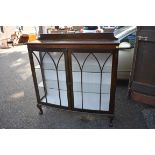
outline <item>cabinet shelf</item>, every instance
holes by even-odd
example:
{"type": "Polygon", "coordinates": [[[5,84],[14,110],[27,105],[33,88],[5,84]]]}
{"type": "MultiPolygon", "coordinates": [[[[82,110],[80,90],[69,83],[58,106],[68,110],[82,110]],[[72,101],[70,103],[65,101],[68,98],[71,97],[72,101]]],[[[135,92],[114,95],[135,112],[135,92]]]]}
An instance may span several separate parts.
{"type": "MultiPolygon", "coordinates": [[[[100,84],[94,83],[83,83],[83,92],[86,93],[96,93],[96,94],[100,93],[100,84]]],[[[58,86],[57,81],[45,81],[46,87],[48,89],[54,89],[58,90],[58,86]]],[[[106,94],[110,93],[110,85],[108,84],[102,84],[101,87],[101,92],[102,94],[106,94]]],[[[81,83],[79,82],[74,82],[73,85],[73,91],[76,92],[81,92],[81,83]]],[[[66,91],[67,91],[67,89],[66,82],[62,81],[59,81],[59,86],[60,86],[59,90],[66,91]]],[[[37,85],[41,88],[45,87],[43,86],[43,82],[41,82],[37,85]]]]}
{"type": "MultiPolygon", "coordinates": [[[[93,73],[83,72],[82,75],[82,82],[85,83],[96,84],[94,83],[99,84],[100,84],[101,80],[101,74],[102,76],[102,84],[109,84],[110,86],[111,82],[111,73],[93,73]]],[[[66,72],[64,71],[59,71],[57,72],[52,70],[48,71],[50,70],[44,70],[45,80],[46,81],[57,81],[57,80],[61,82],[66,82],[66,72]],[[56,73],[58,73],[58,77],[57,75],[56,73]]],[[[81,73],[79,72],[72,72],[73,79],[73,83],[80,82],[81,82],[81,73]]]]}
{"type": "MultiPolygon", "coordinates": [[[[92,71],[87,71],[83,70],[82,72],[89,73],[100,73],[102,72],[98,71],[96,71],[94,70],[95,71],[90,70],[92,71]]],[[[48,70],[51,71],[49,70],[56,71],[56,69],[47,68],[43,68],[43,70],[48,70]]],[[[82,73],[81,72],[80,70],[72,70],[72,72],[82,73]]],[[[34,67],[36,68],[34,69],[40,69],[40,66],[38,65],[34,67]]],[[[107,73],[111,73],[111,71],[103,71],[102,73],[107,73]]],[[[62,69],[58,69],[58,71],[65,71],[65,69],[61,70],[62,69]]]]}
{"type": "Polygon", "coordinates": [[[59,99],[59,94],[58,90],[49,90],[51,91],[47,93],[46,97],[44,97],[41,101],[42,102],[46,103],[46,99],[47,97],[47,103],[51,104],[60,105],[60,99],[61,97],[61,104],[62,106],[66,106],[67,107],[68,106],[67,91],[60,91],[60,98],[59,99]]]}

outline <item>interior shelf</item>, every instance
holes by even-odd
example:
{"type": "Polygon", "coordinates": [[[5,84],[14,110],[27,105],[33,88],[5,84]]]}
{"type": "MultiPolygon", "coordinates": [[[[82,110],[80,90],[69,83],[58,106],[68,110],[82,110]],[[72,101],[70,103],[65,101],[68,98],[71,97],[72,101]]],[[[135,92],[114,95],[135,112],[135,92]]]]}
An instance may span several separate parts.
{"type": "MultiPolygon", "coordinates": [[[[57,79],[57,73],[56,75],[57,72],[54,70],[44,70],[45,79],[46,81],[51,80],[52,80],[56,81],[57,79]]],[[[58,74],[59,81],[66,81],[66,72],[64,71],[58,71],[58,74]]]]}
{"type": "MultiPolygon", "coordinates": [[[[58,90],[50,89],[51,90],[47,90],[47,103],[51,104],[60,105],[59,93],[58,90]]],[[[62,106],[66,106],[67,107],[68,106],[67,91],[60,91],[61,104],[62,106]]],[[[46,103],[46,97],[45,97],[40,101],[46,103]]]]}
{"type": "MultiPolygon", "coordinates": [[[[84,70],[82,72],[89,73],[102,73],[98,70],[94,70],[96,69],[92,70],[92,69],[90,66],[91,69],[89,70],[90,69],[84,70]]],[[[107,66],[107,68],[106,66],[102,72],[103,73],[111,73],[111,66],[107,66]]],[[[76,67],[72,68],[72,72],[76,72],[81,73],[81,72],[77,66],[76,68],[74,68],[76,67]]],[[[54,67],[53,69],[49,68],[42,68],[45,70],[49,70],[56,71],[56,70],[54,67]]],[[[38,65],[34,67],[36,68],[34,69],[40,69],[40,66],[38,65]]],[[[61,70],[62,69],[58,69],[58,71],[65,71],[65,69],[61,70]]]]}
{"type": "MultiPolygon", "coordinates": [[[[101,73],[88,73],[84,72],[82,73],[83,81],[83,82],[94,83],[100,83],[101,73]]],[[[57,76],[56,71],[51,70],[49,71],[50,70],[45,70],[44,72],[45,76],[45,80],[47,81],[50,80],[48,81],[53,80],[57,80],[57,76]]],[[[111,73],[102,73],[102,81],[103,85],[104,83],[109,84],[111,83],[111,73]]],[[[73,77],[73,82],[81,82],[81,73],[77,72],[74,72],[72,73],[73,77]]],[[[66,72],[64,71],[58,71],[58,75],[59,81],[66,81],[66,72]]]]}
{"type": "MultiPolygon", "coordinates": [[[[46,87],[48,89],[57,89],[58,90],[58,85],[56,80],[51,80],[53,81],[45,81],[46,87]]],[[[60,89],[59,87],[60,90],[64,90],[67,91],[67,89],[66,82],[64,81],[59,81],[59,83],[60,89]]],[[[43,87],[43,81],[38,84],[39,87],[43,87]]]]}
{"type": "MultiPolygon", "coordinates": [[[[83,93],[83,109],[96,110],[100,110],[100,94],[90,93],[83,93]]],[[[101,110],[104,111],[108,111],[109,109],[110,94],[102,94],[101,97],[101,110]]],[[[74,107],[77,108],[81,109],[82,107],[82,97],[81,92],[74,92],[74,107]]]]}
{"type": "MultiPolygon", "coordinates": [[[[83,83],[83,92],[86,93],[100,93],[100,84],[92,83],[83,83]]],[[[57,89],[58,91],[58,86],[57,81],[45,81],[46,87],[48,89],[57,89]]],[[[102,84],[101,87],[101,93],[105,94],[110,93],[110,88],[112,87],[108,84],[102,84]]],[[[81,92],[81,83],[79,82],[74,82],[73,85],[73,91],[77,92],[81,92]]],[[[67,89],[66,82],[62,81],[59,81],[59,85],[60,87],[59,89],[63,91],[67,91],[67,89]]],[[[38,85],[38,86],[43,88],[43,82],[40,82],[38,85]]]]}
{"type": "MultiPolygon", "coordinates": [[[[99,73],[93,73],[95,74],[88,73],[84,73],[82,74],[83,80],[82,78],[83,87],[83,91],[86,92],[94,92],[99,93],[100,91],[101,74],[99,73]]],[[[50,89],[58,89],[58,85],[56,73],[55,71],[48,72],[50,71],[45,71],[45,79],[46,87],[50,89]]],[[[111,73],[103,73],[102,76],[102,86],[101,84],[102,93],[109,93],[110,89],[111,81],[111,73]]],[[[73,87],[74,91],[81,91],[81,73],[73,73],[73,87]]],[[[66,76],[64,72],[63,71],[59,71],[58,73],[59,79],[59,89],[66,90],[67,90],[66,80],[66,76]]],[[[39,87],[43,87],[43,82],[41,82],[40,84],[39,82],[39,87]]]]}
{"type": "MultiPolygon", "coordinates": [[[[83,83],[89,83],[93,84],[96,83],[100,84],[101,77],[101,73],[93,73],[95,74],[89,73],[84,73],[86,72],[82,73],[82,77],[83,83]]],[[[111,84],[111,73],[102,73],[102,84],[111,84]]],[[[76,82],[81,82],[81,73],[74,72],[73,75],[73,83],[76,82]]]]}
{"type": "MultiPolygon", "coordinates": [[[[82,72],[95,73],[101,73],[100,68],[99,70],[98,66],[94,65],[90,65],[89,67],[85,68],[83,68],[82,72]]],[[[105,66],[102,72],[103,73],[110,73],[111,71],[111,66],[105,66]]],[[[72,71],[75,72],[81,72],[78,66],[77,65],[73,66],[75,65],[72,66],[72,71]]],[[[51,70],[56,71],[55,67],[53,66],[54,67],[49,67],[49,64],[48,66],[47,64],[48,67],[44,66],[43,69],[46,70],[51,70]]],[[[59,65],[58,70],[59,71],[65,71],[64,65],[63,67],[61,67],[59,65]]],[[[40,65],[36,65],[35,68],[36,69],[40,69],[40,65]]]]}

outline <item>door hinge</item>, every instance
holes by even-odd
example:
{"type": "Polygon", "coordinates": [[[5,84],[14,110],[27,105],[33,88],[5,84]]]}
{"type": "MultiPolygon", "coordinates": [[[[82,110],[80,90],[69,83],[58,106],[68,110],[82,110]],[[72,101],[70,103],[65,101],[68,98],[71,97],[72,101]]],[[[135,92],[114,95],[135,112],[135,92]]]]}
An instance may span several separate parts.
{"type": "Polygon", "coordinates": [[[148,39],[148,37],[140,36],[138,36],[138,40],[140,40],[147,41],[148,39]]]}

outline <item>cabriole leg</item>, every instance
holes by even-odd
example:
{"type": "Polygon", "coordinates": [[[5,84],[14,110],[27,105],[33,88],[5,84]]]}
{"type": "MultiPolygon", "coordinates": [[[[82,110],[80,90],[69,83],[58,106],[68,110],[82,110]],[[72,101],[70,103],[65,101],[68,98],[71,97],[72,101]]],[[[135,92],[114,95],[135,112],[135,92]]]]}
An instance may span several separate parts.
{"type": "Polygon", "coordinates": [[[39,114],[42,115],[43,114],[42,105],[41,104],[37,104],[38,109],[40,110],[39,114]]]}

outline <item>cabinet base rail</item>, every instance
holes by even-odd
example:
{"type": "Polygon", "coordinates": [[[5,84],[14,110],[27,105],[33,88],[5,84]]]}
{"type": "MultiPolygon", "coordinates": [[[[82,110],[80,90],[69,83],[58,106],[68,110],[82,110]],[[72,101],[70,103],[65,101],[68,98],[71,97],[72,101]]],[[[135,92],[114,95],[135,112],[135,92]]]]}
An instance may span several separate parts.
{"type": "Polygon", "coordinates": [[[41,102],[37,104],[37,108],[39,109],[39,114],[42,115],[43,115],[43,110],[42,106],[47,106],[63,110],[65,110],[73,112],[79,112],[83,113],[83,112],[87,113],[91,113],[93,116],[93,114],[98,115],[107,116],[109,119],[109,127],[113,127],[114,114],[109,112],[110,111],[99,111],[95,110],[81,109],[73,108],[75,109],[69,109],[68,107],[56,105],[48,103],[41,102]]]}

